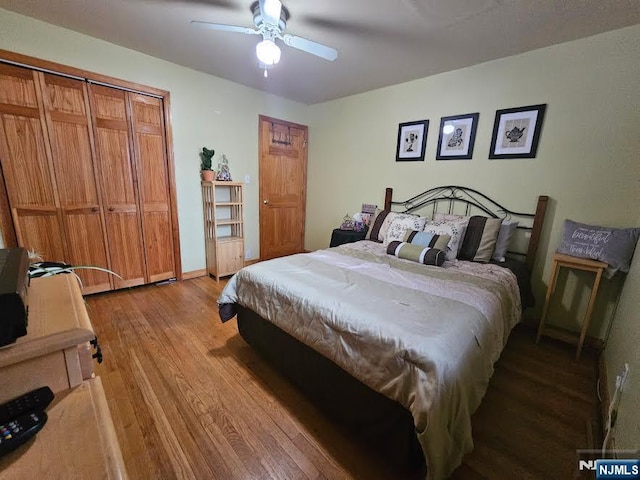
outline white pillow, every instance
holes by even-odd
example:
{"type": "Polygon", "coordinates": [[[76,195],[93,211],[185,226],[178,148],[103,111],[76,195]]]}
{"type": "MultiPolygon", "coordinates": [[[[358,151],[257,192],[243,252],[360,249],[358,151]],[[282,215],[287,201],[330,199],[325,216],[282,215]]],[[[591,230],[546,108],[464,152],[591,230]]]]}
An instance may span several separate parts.
{"type": "Polygon", "coordinates": [[[407,229],[410,230],[422,231],[427,220],[426,217],[419,217],[409,214],[397,214],[391,221],[384,237],[383,245],[386,246],[393,241],[403,241],[407,229]]]}
{"type": "Polygon", "coordinates": [[[471,217],[462,215],[434,212],[433,219],[434,222],[452,222],[461,224],[463,227],[460,240],[458,244],[458,249],[456,253],[456,259],[460,251],[464,241],[468,224],[471,217]]]}
{"type": "Polygon", "coordinates": [[[468,220],[458,220],[456,221],[426,222],[423,231],[440,235],[448,235],[452,238],[449,242],[446,254],[446,260],[455,260],[463,240],[468,220]]]}
{"type": "Polygon", "coordinates": [[[433,222],[454,221],[459,221],[466,220],[467,224],[471,217],[462,215],[442,213],[438,212],[434,212],[433,217],[433,222]]]}

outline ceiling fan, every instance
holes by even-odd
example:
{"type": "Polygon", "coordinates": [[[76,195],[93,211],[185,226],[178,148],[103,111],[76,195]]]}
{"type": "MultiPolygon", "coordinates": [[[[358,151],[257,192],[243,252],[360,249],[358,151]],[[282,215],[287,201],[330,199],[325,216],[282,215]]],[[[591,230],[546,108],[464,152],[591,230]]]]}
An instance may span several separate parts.
{"type": "Polygon", "coordinates": [[[267,77],[267,68],[272,67],[280,61],[281,52],[275,40],[280,39],[287,45],[333,62],[338,57],[335,49],[307,39],[289,34],[283,33],[290,15],[288,9],[278,0],[257,0],[250,6],[253,17],[253,22],[256,28],[213,23],[193,20],[190,24],[197,25],[216,30],[242,33],[252,35],[262,35],[263,40],[256,45],[256,55],[264,69],[264,76],[267,77]]]}

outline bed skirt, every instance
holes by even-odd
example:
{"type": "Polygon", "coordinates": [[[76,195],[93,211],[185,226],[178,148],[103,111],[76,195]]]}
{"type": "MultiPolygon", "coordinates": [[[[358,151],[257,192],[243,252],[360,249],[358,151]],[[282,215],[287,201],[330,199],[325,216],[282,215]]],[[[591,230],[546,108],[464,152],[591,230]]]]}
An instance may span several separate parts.
{"type": "Polygon", "coordinates": [[[412,415],[403,406],[368,387],[323,356],[264,319],[250,309],[237,305],[237,319],[239,331],[244,340],[290,381],[321,410],[329,417],[345,426],[360,437],[376,451],[377,456],[381,458],[400,474],[425,478],[426,468],[425,459],[416,435],[412,415]]]}

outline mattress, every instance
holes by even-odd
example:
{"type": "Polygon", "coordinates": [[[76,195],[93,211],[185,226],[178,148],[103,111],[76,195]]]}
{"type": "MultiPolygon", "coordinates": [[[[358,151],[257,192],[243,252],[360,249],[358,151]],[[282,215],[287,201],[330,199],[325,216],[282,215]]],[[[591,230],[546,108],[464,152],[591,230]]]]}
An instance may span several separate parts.
{"type": "Polygon", "coordinates": [[[232,318],[237,304],[248,308],[333,362],[371,389],[399,403],[410,412],[428,467],[428,478],[446,478],[460,463],[463,455],[473,448],[470,416],[480,404],[497,360],[514,325],[520,320],[522,311],[518,281],[511,271],[498,265],[458,261],[446,262],[442,267],[426,266],[387,255],[385,246],[369,241],[362,241],[334,248],[262,262],[243,269],[229,281],[218,300],[222,320],[232,318]]]}

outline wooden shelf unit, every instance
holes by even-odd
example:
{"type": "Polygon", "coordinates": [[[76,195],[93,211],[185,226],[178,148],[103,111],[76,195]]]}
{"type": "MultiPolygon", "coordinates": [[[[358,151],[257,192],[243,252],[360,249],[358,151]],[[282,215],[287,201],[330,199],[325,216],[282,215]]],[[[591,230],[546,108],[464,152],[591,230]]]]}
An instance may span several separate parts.
{"type": "Polygon", "coordinates": [[[244,266],[244,224],[243,201],[243,183],[222,181],[203,182],[202,187],[203,208],[207,267],[207,273],[219,281],[220,277],[231,275],[235,273],[244,266]]]}

